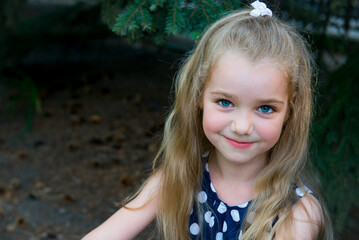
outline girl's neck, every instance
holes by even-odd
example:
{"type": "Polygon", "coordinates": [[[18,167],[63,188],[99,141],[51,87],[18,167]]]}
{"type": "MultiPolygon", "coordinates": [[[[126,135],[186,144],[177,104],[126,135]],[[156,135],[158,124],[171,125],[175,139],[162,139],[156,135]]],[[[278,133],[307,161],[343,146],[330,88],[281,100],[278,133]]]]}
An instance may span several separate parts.
{"type": "Polygon", "coordinates": [[[255,198],[254,185],[256,177],[265,165],[266,156],[262,156],[261,158],[253,159],[250,161],[243,163],[237,163],[226,160],[219,155],[215,150],[210,156],[208,162],[208,166],[212,183],[217,192],[217,196],[223,201],[230,206],[241,205],[255,198]]]}
{"type": "Polygon", "coordinates": [[[261,170],[265,167],[266,161],[266,156],[264,155],[250,161],[243,163],[237,163],[229,161],[222,159],[220,155],[215,151],[209,156],[209,166],[211,169],[211,171],[226,182],[237,185],[245,184],[254,183],[257,176],[261,170]]]}
{"type": "Polygon", "coordinates": [[[254,183],[257,175],[263,168],[265,164],[265,157],[262,159],[258,159],[241,164],[223,160],[214,152],[210,155],[208,163],[211,181],[215,188],[219,198],[226,203],[231,206],[240,205],[247,202],[255,197],[254,188],[254,183]]]}

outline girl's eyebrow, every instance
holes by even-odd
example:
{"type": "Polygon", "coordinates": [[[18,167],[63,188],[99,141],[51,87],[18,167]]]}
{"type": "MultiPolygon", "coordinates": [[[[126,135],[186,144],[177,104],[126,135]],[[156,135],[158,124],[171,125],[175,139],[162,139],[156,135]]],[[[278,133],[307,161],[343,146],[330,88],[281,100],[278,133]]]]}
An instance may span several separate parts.
{"type": "MultiPolygon", "coordinates": [[[[270,98],[266,99],[259,99],[257,102],[260,104],[266,104],[270,103],[275,104],[279,104],[284,105],[284,101],[280,99],[274,98],[270,98]]],[[[233,99],[238,99],[238,97],[236,95],[221,91],[211,91],[213,92],[209,92],[214,95],[218,95],[222,96],[226,98],[233,99]]]]}
{"type": "Polygon", "coordinates": [[[265,99],[257,101],[262,104],[266,104],[270,103],[275,104],[279,104],[284,105],[284,101],[278,99],[272,98],[268,99],[265,99]]]}
{"type": "Polygon", "coordinates": [[[221,91],[211,91],[210,93],[214,95],[219,95],[223,96],[227,98],[233,99],[237,99],[238,97],[236,95],[221,91]]]}

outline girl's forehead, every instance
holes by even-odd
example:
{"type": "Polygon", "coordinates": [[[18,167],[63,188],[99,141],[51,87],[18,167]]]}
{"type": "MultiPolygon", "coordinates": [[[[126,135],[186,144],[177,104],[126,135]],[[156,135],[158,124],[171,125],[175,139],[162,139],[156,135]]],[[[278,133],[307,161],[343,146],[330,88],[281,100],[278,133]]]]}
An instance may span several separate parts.
{"type": "Polygon", "coordinates": [[[267,62],[255,63],[252,62],[245,57],[235,54],[226,54],[220,58],[213,70],[207,84],[207,92],[221,93],[226,93],[234,95],[245,96],[251,98],[254,96],[261,96],[265,97],[272,96],[278,96],[281,98],[286,98],[288,94],[288,81],[285,75],[282,71],[276,64],[272,64],[267,62]]]}
{"type": "Polygon", "coordinates": [[[284,60],[268,57],[257,58],[250,56],[247,54],[239,51],[227,50],[222,54],[218,54],[216,57],[212,67],[212,73],[219,67],[223,67],[224,64],[220,63],[225,62],[231,64],[233,68],[246,67],[251,67],[259,69],[267,68],[271,68],[276,69],[281,72],[282,72],[283,76],[287,78],[288,74],[288,69],[287,65],[284,60]]]}

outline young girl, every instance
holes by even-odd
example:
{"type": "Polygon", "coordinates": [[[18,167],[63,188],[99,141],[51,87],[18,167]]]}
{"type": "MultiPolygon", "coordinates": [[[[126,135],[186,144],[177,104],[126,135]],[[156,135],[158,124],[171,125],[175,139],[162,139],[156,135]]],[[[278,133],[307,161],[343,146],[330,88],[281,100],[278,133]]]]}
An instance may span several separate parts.
{"type": "Polygon", "coordinates": [[[156,218],[160,238],[168,240],[203,239],[253,240],[258,239],[332,239],[331,225],[315,183],[307,171],[308,152],[307,145],[311,114],[311,58],[303,38],[291,27],[272,16],[271,12],[263,3],[256,1],[251,10],[232,13],[213,24],[204,35],[179,72],[176,83],[176,99],[165,125],[162,144],[154,162],[154,172],[135,196],[104,223],[83,238],[87,240],[113,239],[130,240],[156,218]]]}

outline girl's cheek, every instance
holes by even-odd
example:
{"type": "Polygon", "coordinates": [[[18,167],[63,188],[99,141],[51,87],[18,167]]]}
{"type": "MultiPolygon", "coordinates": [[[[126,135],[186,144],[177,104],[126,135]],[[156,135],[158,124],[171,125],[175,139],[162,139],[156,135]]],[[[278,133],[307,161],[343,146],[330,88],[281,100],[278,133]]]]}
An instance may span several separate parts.
{"type": "Polygon", "coordinates": [[[226,114],[224,114],[215,109],[211,110],[207,109],[208,111],[205,112],[203,118],[203,129],[208,139],[216,138],[218,133],[221,133],[228,125],[228,117],[226,117],[226,114]]]}
{"type": "Polygon", "coordinates": [[[282,126],[283,124],[279,122],[280,123],[275,123],[267,125],[264,124],[260,126],[260,130],[259,131],[262,138],[266,139],[274,146],[279,139],[281,134],[282,126]]]}

